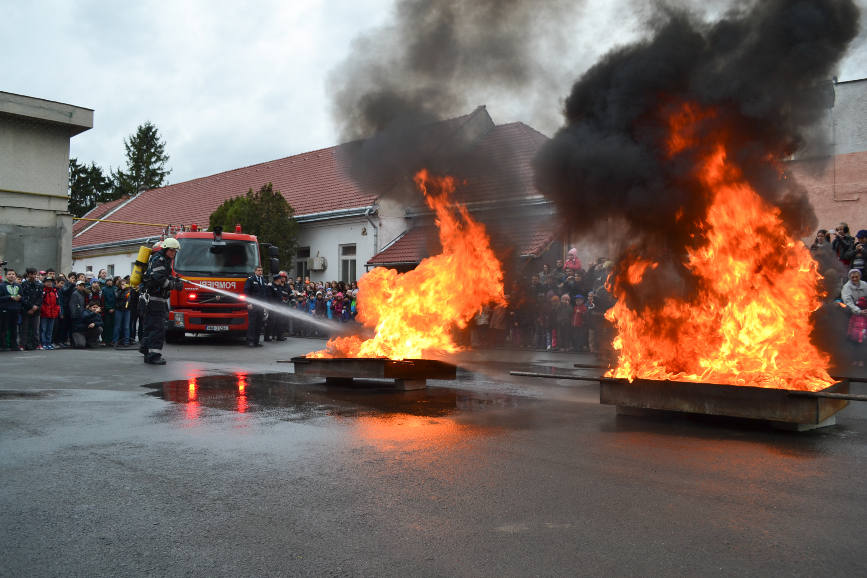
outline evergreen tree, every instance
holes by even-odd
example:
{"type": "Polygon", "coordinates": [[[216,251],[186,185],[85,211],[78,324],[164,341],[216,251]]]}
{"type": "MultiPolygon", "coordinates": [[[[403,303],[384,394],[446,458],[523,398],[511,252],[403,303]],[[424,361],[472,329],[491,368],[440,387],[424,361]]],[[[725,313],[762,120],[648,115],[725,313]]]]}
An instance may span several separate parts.
{"type": "Polygon", "coordinates": [[[126,170],[117,170],[112,175],[117,196],[134,195],[140,191],[159,187],[166,184],[167,178],[171,171],[165,167],[170,157],[165,153],[165,142],[161,140],[157,128],[149,121],[139,126],[135,134],[124,140],[124,144],[126,151],[126,170]]]}
{"type": "Polygon", "coordinates": [[[256,235],[260,244],[261,260],[266,264],[268,256],[264,249],[265,244],[279,246],[281,269],[288,269],[297,246],[297,223],[294,218],[294,210],[279,191],[274,191],[270,182],[256,192],[251,188],[246,195],[229,199],[222,203],[209,217],[209,227],[211,231],[216,226],[222,226],[225,232],[232,232],[236,224],[241,224],[244,233],[256,235]]]}
{"type": "Polygon", "coordinates": [[[79,163],[76,158],[70,158],[69,163],[69,175],[68,186],[69,202],[68,209],[70,213],[77,217],[81,217],[99,203],[104,202],[118,198],[114,193],[110,179],[104,175],[102,169],[92,162],[89,166],[79,163]]]}

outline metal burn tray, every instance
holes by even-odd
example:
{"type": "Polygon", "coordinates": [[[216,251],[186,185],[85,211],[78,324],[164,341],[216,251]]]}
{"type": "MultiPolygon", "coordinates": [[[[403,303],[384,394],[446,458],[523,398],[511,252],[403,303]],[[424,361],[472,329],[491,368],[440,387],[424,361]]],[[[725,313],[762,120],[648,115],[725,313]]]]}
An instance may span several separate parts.
{"type": "MultiPolygon", "coordinates": [[[[835,414],[848,405],[848,400],[800,395],[804,393],[791,390],[705,383],[646,380],[635,380],[631,383],[626,379],[600,378],[600,403],[617,406],[619,413],[640,413],[645,410],[679,412],[762,420],[794,429],[809,429],[836,424],[835,414]]],[[[825,389],[820,393],[849,394],[849,380],[842,380],[825,389]]]]}
{"type": "Polygon", "coordinates": [[[296,375],[325,377],[328,384],[352,385],[354,379],[393,379],[396,387],[403,389],[418,389],[426,387],[426,379],[456,380],[456,366],[442,361],[421,359],[394,360],[385,358],[316,358],[296,357],[291,359],[296,375]]]}

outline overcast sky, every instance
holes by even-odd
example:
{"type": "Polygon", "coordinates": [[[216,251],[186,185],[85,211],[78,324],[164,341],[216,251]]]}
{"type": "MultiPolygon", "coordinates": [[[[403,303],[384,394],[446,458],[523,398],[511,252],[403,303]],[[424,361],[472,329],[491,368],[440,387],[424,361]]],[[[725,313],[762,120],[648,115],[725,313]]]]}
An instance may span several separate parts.
{"type": "MultiPolygon", "coordinates": [[[[262,0],[255,2],[192,0],[123,2],[62,0],[0,1],[0,90],[94,109],[94,128],[71,139],[71,154],[82,162],[95,162],[104,169],[124,167],[124,140],[144,121],[155,123],[165,141],[173,183],[338,144],[339,138],[331,114],[329,72],[347,57],[355,37],[388,23],[393,2],[386,0],[262,0]]],[[[561,102],[575,79],[603,53],[642,35],[642,9],[624,9],[625,0],[590,0],[575,3],[574,17],[557,43],[549,44],[542,65],[550,67],[561,88],[550,94],[539,94],[532,103],[510,99],[508,94],[473,94],[474,104],[486,104],[496,124],[521,120],[550,135],[556,129],[561,102]]],[[[867,77],[867,51],[863,32],[840,69],[840,81],[867,77]]],[[[705,0],[695,5],[705,12],[718,10],[725,0],[705,0]]]]}

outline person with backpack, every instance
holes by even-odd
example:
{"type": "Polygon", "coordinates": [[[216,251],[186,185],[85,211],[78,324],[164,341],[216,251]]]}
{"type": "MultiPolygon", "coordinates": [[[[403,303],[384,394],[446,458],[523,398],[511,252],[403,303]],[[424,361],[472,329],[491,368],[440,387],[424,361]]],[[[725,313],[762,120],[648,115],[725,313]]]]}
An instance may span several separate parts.
{"type": "Polygon", "coordinates": [[[138,350],[144,355],[144,363],[164,366],[166,362],[162,356],[162,349],[165,341],[166,323],[169,311],[169,300],[172,289],[179,290],[183,288],[183,282],[180,278],[173,275],[173,260],[180,247],[179,242],[173,238],[167,238],[161,242],[161,248],[152,253],[142,280],[142,293],[145,302],[144,319],[144,338],[138,350]]]}

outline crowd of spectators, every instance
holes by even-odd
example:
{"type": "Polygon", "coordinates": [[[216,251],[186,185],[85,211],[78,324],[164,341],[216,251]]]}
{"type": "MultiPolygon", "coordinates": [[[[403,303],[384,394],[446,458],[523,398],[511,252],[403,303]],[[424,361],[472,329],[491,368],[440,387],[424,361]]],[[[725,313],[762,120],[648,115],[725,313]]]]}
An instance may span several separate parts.
{"type": "MultiPolygon", "coordinates": [[[[49,350],[70,347],[133,347],[141,340],[142,328],[137,312],[139,298],[128,277],[109,277],[106,271],[62,274],[50,269],[41,271],[31,267],[21,272],[9,268],[0,284],[0,351],[49,350]]],[[[542,264],[510,287],[506,306],[486,307],[457,337],[462,344],[483,347],[510,347],[552,351],[593,352],[605,357],[611,354],[610,345],[613,329],[603,315],[615,302],[605,285],[614,264],[602,257],[585,269],[575,249],[571,249],[564,260],[542,264]]],[[[825,282],[825,303],[817,315],[817,326],[827,339],[841,340],[835,347],[847,349],[855,365],[863,365],[867,343],[867,285],[864,281],[867,230],[860,230],[853,236],[844,222],[832,231],[819,230],[810,248],[825,282]]],[[[268,283],[266,299],[276,308],[267,318],[263,329],[265,341],[282,341],[289,337],[328,337],[318,319],[350,324],[356,320],[358,291],[357,283],[312,281],[308,278],[291,278],[282,270],[268,283]],[[291,310],[291,314],[278,315],[280,306],[291,310]]]]}
{"type": "Polygon", "coordinates": [[[357,314],[357,303],[358,287],[356,282],[348,283],[335,281],[323,282],[313,282],[308,278],[297,277],[292,280],[285,270],[274,275],[267,288],[267,300],[277,308],[284,307],[291,310],[295,315],[280,315],[270,310],[265,323],[264,332],[264,341],[283,341],[287,336],[306,337],[323,337],[327,335],[320,324],[305,322],[303,315],[308,315],[315,320],[328,320],[339,323],[347,323],[354,322],[357,314]]]}
{"type": "Polygon", "coordinates": [[[508,347],[552,351],[577,352],[594,352],[607,357],[610,353],[610,336],[613,329],[603,315],[615,302],[605,285],[614,263],[603,257],[585,269],[574,248],[569,250],[565,261],[558,259],[551,264],[543,263],[511,286],[506,296],[507,306],[487,307],[476,317],[464,342],[482,347],[508,347]]]}
{"type": "Polygon", "coordinates": [[[842,222],[832,231],[820,229],[810,247],[811,254],[818,263],[825,283],[825,302],[817,314],[816,324],[820,335],[831,343],[825,343],[823,349],[836,353],[842,353],[852,365],[863,367],[867,351],[867,284],[863,280],[866,266],[865,253],[867,249],[867,230],[861,229],[853,236],[847,223],[842,222]]]}
{"type": "MultiPolygon", "coordinates": [[[[577,251],[571,248],[566,259],[547,264],[514,285],[505,307],[486,307],[473,320],[465,330],[457,332],[456,339],[463,344],[484,347],[512,347],[544,350],[606,353],[612,328],[602,315],[614,302],[605,285],[613,264],[607,258],[600,258],[586,270],[577,256],[577,251]]],[[[265,341],[281,341],[289,337],[328,337],[328,332],[321,324],[305,322],[303,313],[314,319],[350,323],[356,321],[358,288],[356,283],[312,281],[308,278],[290,278],[284,270],[272,277],[267,289],[267,300],[279,308],[269,314],[264,327],[265,341]],[[278,315],[280,305],[303,315],[278,315]]]]}
{"type": "MultiPolygon", "coordinates": [[[[39,270],[28,268],[20,274],[14,268],[8,268],[0,285],[0,351],[50,350],[67,348],[132,347],[141,341],[143,329],[138,313],[139,295],[137,288],[131,287],[129,277],[109,277],[104,269],[94,276],[92,272],[60,274],[51,269],[39,270]]],[[[267,300],[276,306],[286,307],[315,319],[324,319],[343,323],[355,321],[358,288],[356,283],[330,282],[311,282],[308,278],[291,280],[284,271],[269,282],[267,300]]],[[[326,333],[319,324],[306,322],[297,315],[277,315],[272,312],[265,325],[265,341],[285,340],[287,336],[324,337],[326,333]]]]}
{"type": "Polygon", "coordinates": [[[123,347],[131,344],[136,333],[137,317],[135,313],[138,295],[130,288],[129,278],[109,277],[103,269],[94,277],[92,273],[58,273],[52,269],[40,270],[30,267],[20,272],[8,267],[0,286],[0,351],[54,350],[70,347],[80,348],[114,346],[123,347]]]}

